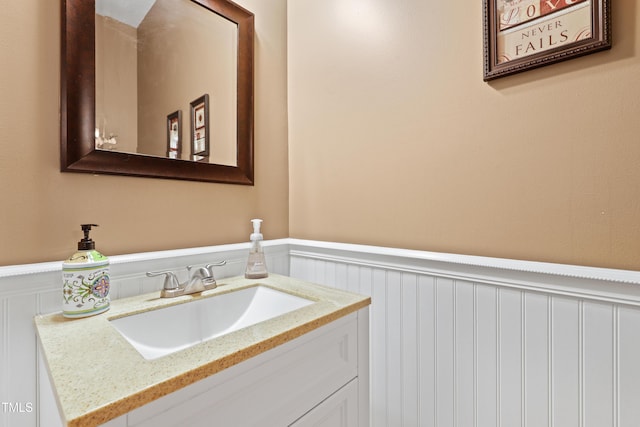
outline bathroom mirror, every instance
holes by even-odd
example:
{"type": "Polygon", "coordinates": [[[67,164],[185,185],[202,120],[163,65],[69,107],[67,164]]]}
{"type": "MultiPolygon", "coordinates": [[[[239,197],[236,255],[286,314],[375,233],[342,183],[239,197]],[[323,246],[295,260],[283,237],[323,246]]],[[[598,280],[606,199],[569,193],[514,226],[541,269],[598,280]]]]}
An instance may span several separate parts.
{"type": "Polygon", "coordinates": [[[67,172],[101,173],[253,185],[253,53],[254,17],[252,13],[227,0],[97,0],[62,0],[61,123],[61,170],[67,172]],[[116,10],[123,5],[144,4],[138,17],[127,23],[116,10]],[[165,52],[151,56],[142,49],[143,45],[165,47],[165,52]],[[123,77],[122,69],[134,67],[133,77],[123,77]],[[108,27],[124,27],[124,31],[115,31],[108,27]]]}

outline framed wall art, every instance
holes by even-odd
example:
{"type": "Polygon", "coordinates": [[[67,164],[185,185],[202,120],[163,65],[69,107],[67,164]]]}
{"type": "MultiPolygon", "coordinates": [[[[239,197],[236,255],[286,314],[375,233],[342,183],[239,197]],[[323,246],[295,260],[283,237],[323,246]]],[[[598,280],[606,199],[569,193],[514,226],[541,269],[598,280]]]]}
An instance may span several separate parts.
{"type": "Polygon", "coordinates": [[[191,103],[191,160],[201,160],[209,156],[209,141],[210,137],[209,120],[209,95],[205,94],[191,103]]]}
{"type": "Polygon", "coordinates": [[[611,44],[610,11],[610,0],[483,0],[484,30],[484,80],[486,81],[610,48],[611,44]]]}
{"type": "Polygon", "coordinates": [[[181,110],[177,110],[167,116],[167,146],[166,157],[174,159],[178,159],[181,157],[182,137],[182,117],[181,110]]]}

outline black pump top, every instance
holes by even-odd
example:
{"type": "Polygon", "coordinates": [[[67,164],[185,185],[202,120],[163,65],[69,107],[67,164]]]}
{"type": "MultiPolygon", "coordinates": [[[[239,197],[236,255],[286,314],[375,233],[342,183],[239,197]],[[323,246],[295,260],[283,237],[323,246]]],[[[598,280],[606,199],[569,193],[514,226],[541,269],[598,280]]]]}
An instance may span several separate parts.
{"type": "Polygon", "coordinates": [[[78,250],[95,250],[95,242],[89,237],[89,233],[92,227],[98,227],[98,224],[82,224],[81,227],[84,233],[84,238],[78,242],[78,250]]]}

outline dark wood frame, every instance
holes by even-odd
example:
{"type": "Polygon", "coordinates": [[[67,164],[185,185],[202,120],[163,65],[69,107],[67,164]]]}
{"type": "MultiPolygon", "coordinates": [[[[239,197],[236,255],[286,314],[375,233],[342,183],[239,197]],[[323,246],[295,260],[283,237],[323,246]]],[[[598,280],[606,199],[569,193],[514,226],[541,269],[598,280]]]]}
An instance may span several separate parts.
{"type": "MultiPolygon", "coordinates": [[[[591,0],[591,20],[592,32],[591,37],[576,41],[564,43],[560,46],[529,55],[525,57],[517,58],[498,64],[497,44],[498,24],[497,0],[483,0],[484,36],[484,81],[490,80],[584,55],[611,48],[611,29],[610,0],[591,0]]],[[[531,23],[518,24],[524,29],[535,24],[531,23]]],[[[550,18],[556,14],[549,14],[550,18]]]]}
{"type": "Polygon", "coordinates": [[[60,105],[61,128],[60,153],[61,171],[68,172],[96,173],[215,182],[249,185],[254,185],[253,114],[254,99],[253,94],[254,14],[228,0],[191,0],[207,9],[236,23],[238,28],[237,125],[237,166],[220,165],[101,150],[95,150],[95,0],[61,0],[61,96],[60,105]]]}
{"type": "Polygon", "coordinates": [[[195,160],[201,157],[208,157],[210,154],[210,142],[209,97],[207,93],[190,103],[191,116],[191,159],[195,160]],[[201,105],[204,109],[204,124],[203,124],[205,135],[205,145],[204,150],[196,151],[196,132],[202,127],[196,127],[196,112],[201,105]]]}
{"type": "Polygon", "coordinates": [[[182,151],[182,115],[181,110],[177,110],[167,116],[167,146],[166,157],[171,159],[170,152],[172,151],[171,146],[171,125],[172,121],[177,120],[178,128],[178,141],[175,158],[180,159],[182,151]]]}

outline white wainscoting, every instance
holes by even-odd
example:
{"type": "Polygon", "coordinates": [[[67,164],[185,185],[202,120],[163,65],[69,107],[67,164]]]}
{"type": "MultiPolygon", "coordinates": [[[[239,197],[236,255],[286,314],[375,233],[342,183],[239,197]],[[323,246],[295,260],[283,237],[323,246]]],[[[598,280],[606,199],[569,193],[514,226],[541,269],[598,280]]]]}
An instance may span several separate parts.
{"type": "MultiPolygon", "coordinates": [[[[548,427],[635,427],[640,425],[640,273],[634,272],[331,243],[286,239],[264,243],[269,271],[372,296],[371,319],[371,426],[548,427]]],[[[0,407],[0,427],[47,426],[47,420],[40,417],[41,402],[37,384],[37,343],[32,318],[37,314],[60,310],[60,262],[25,266],[0,267],[0,402],[22,403],[23,412],[9,412],[0,407]],[[25,403],[34,405],[30,413],[25,403]]],[[[249,244],[240,244],[112,257],[112,295],[114,299],[161,289],[162,279],[145,277],[145,271],[182,268],[227,259],[228,265],[217,270],[220,278],[243,274],[249,244]]]]}
{"type": "Polygon", "coordinates": [[[290,272],[293,277],[370,295],[372,299],[371,316],[371,426],[551,427],[592,426],[637,427],[640,423],[640,276],[637,272],[578,267],[326,243],[290,240],[290,272]]]}

